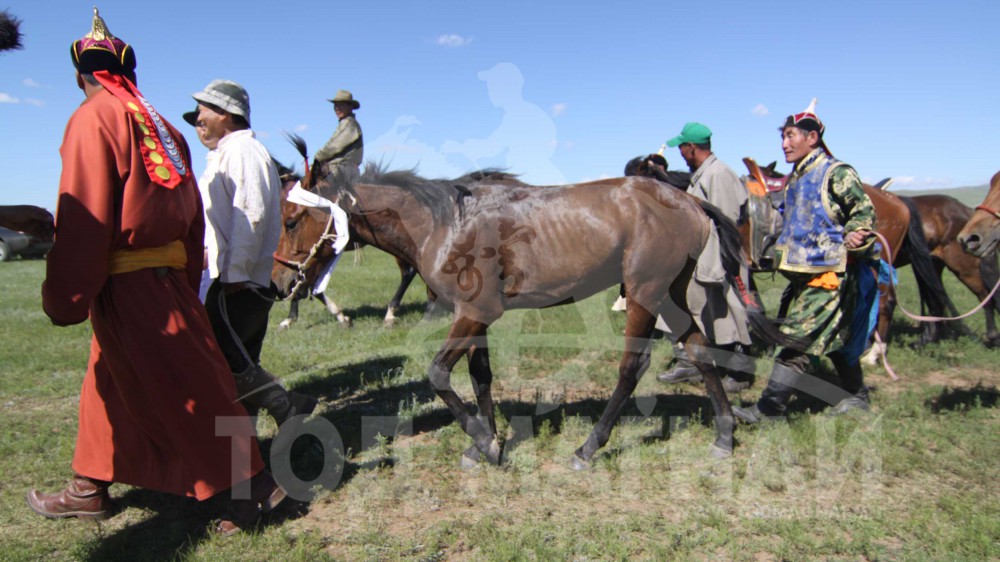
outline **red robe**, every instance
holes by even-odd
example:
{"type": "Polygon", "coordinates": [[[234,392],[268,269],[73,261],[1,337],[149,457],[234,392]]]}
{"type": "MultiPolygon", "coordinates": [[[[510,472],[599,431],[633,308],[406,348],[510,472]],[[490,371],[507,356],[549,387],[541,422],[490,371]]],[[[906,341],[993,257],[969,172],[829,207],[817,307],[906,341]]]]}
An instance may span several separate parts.
{"type": "MultiPolygon", "coordinates": [[[[88,98],[70,117],[60,151],[63,163],[56,219],[57,235],[47,261],[47,277],[42,289],[43,309],[56,325],[77,324],[90,317],[94,333],[88,367],[81,391],[78,434],[72,469],[84,476],[205,499],[251,477],[263,468],[256,441],[217,435],[216,417],[242,417],[244,435],[252,431],[246,412],[238,402],[234,382],[197,295],[202,267],[204,222],[201,199],[195,181],[190,179],[171,190],[151,182],[139,147],[144,135],[121,101],[103,89],[88,98]],[[187,271],[172,270],[161,279],[152,268],[108,276],[109,254],[115,250],[160,247],[180,239],[187,253],[187,271]]],[[[170,127],[190,170],[190,154],[182,135],[170,127]]]]}

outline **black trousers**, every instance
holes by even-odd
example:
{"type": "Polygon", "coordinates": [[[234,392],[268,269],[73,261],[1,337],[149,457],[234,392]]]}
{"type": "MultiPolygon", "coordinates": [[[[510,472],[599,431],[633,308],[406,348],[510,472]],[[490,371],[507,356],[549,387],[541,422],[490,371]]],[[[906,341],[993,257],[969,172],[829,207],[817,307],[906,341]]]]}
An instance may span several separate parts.
{"type": "Polygon", "coordinates": [[[273,293],[268,289],[246,289],[230,294],[225,293],[219,280],[214,278],[207,292],[205,306],[217,341],[232,372],[241,374],[251,366],[259,363],[262,346],[267,330],[269,312],[273,304],[273,293]]]}

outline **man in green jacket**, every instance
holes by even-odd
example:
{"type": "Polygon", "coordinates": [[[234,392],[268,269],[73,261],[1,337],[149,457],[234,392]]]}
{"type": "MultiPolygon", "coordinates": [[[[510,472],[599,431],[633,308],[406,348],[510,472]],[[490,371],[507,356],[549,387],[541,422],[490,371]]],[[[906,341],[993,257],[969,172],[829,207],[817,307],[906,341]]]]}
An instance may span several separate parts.
{"type": "Polygon", "coordinates": [[[363,156],[363,140],[362,131],[353,112],[360,108],[360,103],[354,99],[352,93],[346,90],[339,90],[333,98],[328,100],[334,104],[334,110],[339,120],[338,127],[327,142],[314,156],[314,177],[317,178],[316,190],[320,195],[330,199],[335,199],[335,195],[342,189],[350,186],[357,181],[363,156]]]}

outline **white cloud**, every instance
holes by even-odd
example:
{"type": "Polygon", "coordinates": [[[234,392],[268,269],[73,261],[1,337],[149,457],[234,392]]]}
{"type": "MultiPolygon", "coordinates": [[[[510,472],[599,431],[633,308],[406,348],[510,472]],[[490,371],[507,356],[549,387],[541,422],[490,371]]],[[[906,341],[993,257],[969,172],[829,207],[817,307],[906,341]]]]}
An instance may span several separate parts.
{"type": "Polygon", "coordinates": [[[37,88],[41,87],[41,84],[30,78],[26,78],[22,82],[24,86],[37,88]]]}
{"type": "Polygon", "coordinates": [[[452,48],[462,47],[470,44],[474,38],[470,37],[466,37],[456,34],[447,34],[439,36],[436,40],[436,44],[447,47],[452,48]]]}
{"type": "Polygon", "coordinates": [[[302,133],[306,131],[308,129],[308,125],[304,124],[301,124],[296,126],[293,130],[297,133],[302,133]]]}
{"type": "Polygon", "coordinates": [[[552,106],[552,110],[551,110],[553,117],[557,117],[561,115],[565,112],[568,107],[569,106],[565,103],[560,102],[552,106]]]}
{"type": "Polygon", "coordinates": [[[2,92],[0,92],[0,103],[6,103],[15,104],[19,103],[19,99],[2,92]]]}
{"type": "MultiPolygon", "coordinates": [[[[937,177],[897,176],[892,178],[892,184],[887,188],[891,191],[898,190],[924,190],[939,189],[955,187],[955,181],[951,178],[937,177]]],[[[865,177],[862,180],[872,186],[885,178],[865,177]]]]}
{"type": "Polygon", "coordinates": [[[762,103],[758,103],[751,111],[753,115],[760,116],[765,116],[769,114],[769,109],[762,103]]]}
{"type": "Polygon", "coordinates": [[[25,98],[24,103],[30,105],[37,107],[44,107],[46,103],[42,100],[31,98],[25,98]]]}

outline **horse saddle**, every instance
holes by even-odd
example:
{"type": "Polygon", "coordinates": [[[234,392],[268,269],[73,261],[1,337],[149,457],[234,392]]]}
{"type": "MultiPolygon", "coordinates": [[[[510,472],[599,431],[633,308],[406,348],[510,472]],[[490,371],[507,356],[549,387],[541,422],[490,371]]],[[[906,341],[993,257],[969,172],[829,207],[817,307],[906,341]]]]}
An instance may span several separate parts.
{"type": "Polygon", "coordinates": [[[755,271],[769,271],[774,270],[775,244],[780,235],[783,224],[781,208],[784,198],[784,192],[788,179],[774,171],[774,162],[762,170],[752,158],[743,158],[751,175],[742,178],[748,190],[749,198],[747,208],[748,220],[750,227],[750,253],[751,269],[755,271]]]}

